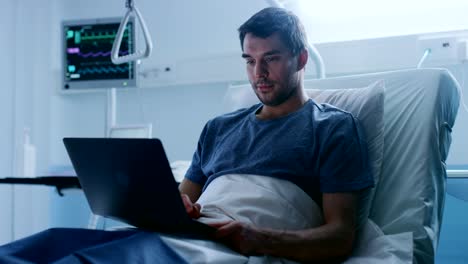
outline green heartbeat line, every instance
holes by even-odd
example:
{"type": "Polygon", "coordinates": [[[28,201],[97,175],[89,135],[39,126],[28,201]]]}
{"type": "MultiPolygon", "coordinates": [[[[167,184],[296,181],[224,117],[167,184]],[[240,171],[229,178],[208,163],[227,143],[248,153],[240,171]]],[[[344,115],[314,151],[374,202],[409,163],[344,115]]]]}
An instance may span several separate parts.
{"type": "MultiPolygon", "coordinates": [[[[115,38],[116,34],[104,34],[106,35],[102,35],[94,36],[95,35],[89,36],[83,36],[82,35],[81,40],[87,40],[104,39],[111,39],[115,38]]],[[[128,37],[128,33],[124,33],[123,37],[128,37]]]]}

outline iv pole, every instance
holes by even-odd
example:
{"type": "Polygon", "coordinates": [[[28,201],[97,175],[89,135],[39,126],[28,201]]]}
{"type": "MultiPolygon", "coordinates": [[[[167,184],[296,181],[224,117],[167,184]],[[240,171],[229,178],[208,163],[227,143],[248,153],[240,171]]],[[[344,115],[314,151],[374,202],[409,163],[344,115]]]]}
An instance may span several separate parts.
{"type": "MultiPolygon", "coordinates": [[[[116,64],[128,63],[132,61],[136,61],[141,59],[148,58],[151,54],[153,46],[151,37],[141,14],[135,4],[133,0],[126,0],[125,6],[128,9],[120,24],[118,31],[114,40],[111,52],[111,61],[116,64]],[[145,51],[136,51],[135,53],[121,56],[119,56],[119,53],[125,29],[131,15],[137,16],[136,17],[141,26],[145,40],[145,51]]],[[[110,137],[111,128],[116,126],[117,108],[116,110],[117,101],[116,88],[114,87],[107,90],[106,119],[106,124],[105,131],[106,137],[110,137]]],[[[99,216],[92,214],[88,223],[88,228],[93,229],[97,227],[99,216]]]]}
{"type": "MultiPolygon", "coordinates": [[[[145,22],[139,10],[133,0],[126,0],[125,7],[128,9],[120,24],[118,31],[114,40],[111,52],[111,59],[114,64],[120,64],[147,58],[151,55],[152,49],[153,47],[152,40],[145,22]],[[137,51],[131,54],[120,56],[119,57],[119,53],[125,29],[128,23],[129,19],[132,15],[136,17],[136,21],[140,23],[145,41],[145,47],[144,51],[137,51]]],[[[116,92],[116,88],[112,88],[107,91],[106,132],[106,136],[109,136],[110,129],[116,125],[116,115],[117,117],[116,109],[117,99],[116,92]]]]}

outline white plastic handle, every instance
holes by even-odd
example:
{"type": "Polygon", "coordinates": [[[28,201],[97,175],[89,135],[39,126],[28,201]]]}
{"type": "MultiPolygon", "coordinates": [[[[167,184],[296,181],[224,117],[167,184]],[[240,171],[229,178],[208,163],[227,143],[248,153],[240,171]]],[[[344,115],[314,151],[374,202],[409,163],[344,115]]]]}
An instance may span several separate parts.
{"type": "Polygon", "coordinates": [[[118,31],[114,40],[112,49],[111,54],[111,61],[115,64],[119,64],[126,63],[149,57],[152,51],[153,46],[152,42],[151,37],[144,21],[138,9],[134,6],[128,10],[119,27],[118,31]],[[146,44],[146,47],[144,51],[137,51],[134,53],[122,56],[119,56],[119,53],[124,32],[129,19],[133,12],[135,12],[137,18],[142,28],[146,44]]]}

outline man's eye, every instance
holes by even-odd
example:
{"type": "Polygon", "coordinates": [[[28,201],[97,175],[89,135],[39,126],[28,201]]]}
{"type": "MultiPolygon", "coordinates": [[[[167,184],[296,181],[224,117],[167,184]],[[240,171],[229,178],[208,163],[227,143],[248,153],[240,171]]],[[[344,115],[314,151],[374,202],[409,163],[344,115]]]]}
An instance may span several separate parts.
{"type": "Polygon", "coordinates": [[[271,62],[276,61],[280,58],[277,57],[269,57],[265,58],[265,60],[267,63],[271,62]]]}
{"type": "Polygon", "coordinates": [[[246,60],[246,64],[249,65],[250,65],[254,64],[254,60],[246,60]]]}

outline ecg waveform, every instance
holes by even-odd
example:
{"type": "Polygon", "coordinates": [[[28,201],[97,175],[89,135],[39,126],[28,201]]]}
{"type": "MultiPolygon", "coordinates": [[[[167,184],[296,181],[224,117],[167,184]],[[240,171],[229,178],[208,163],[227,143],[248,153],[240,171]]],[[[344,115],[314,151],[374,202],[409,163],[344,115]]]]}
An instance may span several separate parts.
{"type": "Polygon", "coordinates": [[[128,66],[121,67],[117,66],[115,67],[91,67],[80,70],[77,72],[81,75],[82,74],[86,75],[87,74],[93,74],[112,73],[124,73],[128,71],[128,66]]]}
{"type": "MultiPolygon", "coordinates": [[[[82,35],[81,40],[84,41],[90,40],[90,41],[94,40],[103,39],[109,39],[113,41],[115,39],[116,33],[98,32],[99,33],[95,33],[86,35],[82,35]]],[[[127,37],[128,37],[128,33],[125,33],[123,36],[124,38],[127,37]]]]}
{"type": "MultiPolygon", "coordinates": [[[[113,43],[119,24],[117,23],[111,23],[107,24],[102,24],[75,26],[69,26],[65,28],[65,33],[66,45],[65,49],[66,59],[66,81],[102,80],[121,79],[134,79],[133,72],[134,63],[129,63],[118,65],[114,65],[111,61],[110,57],[113,43]]],[[[120,56],[127,55],[133,52],[133,37],[132,27],[128,26],[124,33],[119,53],[120,56]]]]}
{"type": "MultiPolygon", "coordinates": [[[[92,58],[101,57],[107,57],[111,55],[111,51],[105,51],[107,52],[102,51],[83,53],[82,53],[79,48],[75,47],[77,48],[68,48],[67,51],[68,54],[75,54],[83,58],[94,57],[92,58]]],[[[128,55],[130,53],[127,51],[120,51],[119,54],[120,56],[124,55],[128,55]]]]}

